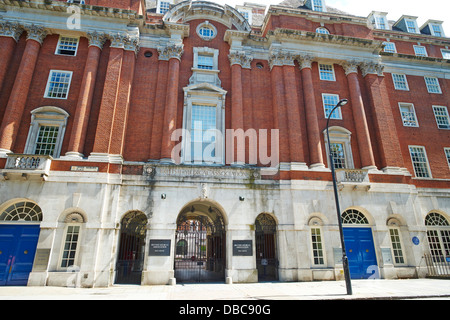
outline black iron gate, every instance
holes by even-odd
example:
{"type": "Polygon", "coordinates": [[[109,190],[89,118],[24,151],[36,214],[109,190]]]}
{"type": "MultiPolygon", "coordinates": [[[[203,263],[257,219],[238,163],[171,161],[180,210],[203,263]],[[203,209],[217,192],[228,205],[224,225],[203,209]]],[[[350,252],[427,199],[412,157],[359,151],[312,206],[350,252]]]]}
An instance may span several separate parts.
{"type": "Polygon", "coordinates": [[[257,218],[255,224],[256,257],[256,261],[258,272],[258,281],[273,281],[278,280],[278,261],[276,251],[276,222],[269,214],[260,214],[257,218]]]}
{"type": "Polygon", "coordinates": [[[213,282],[224,281],[225,277],[225,232],[222,224],[214,224],[207,216],[199,216],[194,218],[186,220],[178,224],[176,234],[176,251],[174,267],[177,283],[202,282],[213,282]]]}
{"type": "Polygon", "coordinates": [[[121,227],[119,249],[118,259],[116,265],[116,284],[141,284],[141,279],[142,275],[145,250],[145,242],[147,219],[143,213],[136,211],[128,213],[122,220],[121,227]]]}

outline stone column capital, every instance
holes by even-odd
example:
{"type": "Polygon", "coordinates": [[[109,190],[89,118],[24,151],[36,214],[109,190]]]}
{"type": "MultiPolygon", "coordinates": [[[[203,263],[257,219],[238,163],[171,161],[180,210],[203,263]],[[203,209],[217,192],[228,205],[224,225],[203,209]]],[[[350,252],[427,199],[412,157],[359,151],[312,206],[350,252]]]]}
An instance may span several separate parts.
{"type": "Polygon", "coordinates": [[[24,30],[21,26],[17,23],[6,21],[4,22],[0,22],[0,36],[11,37],[17,42],[19,39],[24,30]]]}
{"type": "Polygon", "coordinates": [[[249,55],[247,55],[245,51],[243,51],[231,50],[229,55],[228,56],[228,57],[230,61],[230,65],[232,66],[236,64],[240,65],[243,68],[251,69],[251,63],[253,59],[253,57],[249,55]]]}
{"type": "Polygon", "coordinates": [[[375,74],[379,76],[384,76],[384,66],[379,63],[375,62],[364,62],[359,65],[359,66],[362,72],[363,77],[365,77],[369,74],[375,74]]]}
{"type": "Polygon", "coordinates": [[[270,53],[269,57],[269,61],[270,69],[271,69],[275,66],[282,66],[286,65],[290,66],[294,66],[295,55],[289,52],[288,52],[281,50],[279,51],[274,51],[270,53]]]}
{"type": "Polygon", "coordinates": [[[314,56],[308,55],[300,55],[295,59],[298,61],[300,69],[301,70],[305,68],[312,68],[312,63],[314,62],[315,58],[314,56]]]}
{"type": "Polygon", "coordinates": [[[139,37],[137,36],[132,36],[128,34],[122,33],[116,33],[112,34],[109,34],[108,37],[110,39],[112,48],[119,48],[123,49],[127,51],[134,51],[136,55],[140,48],[140,44],[139,37]]]}
{"type": "Polygon", "coordinates": [[[103,33],[99,33],[95,31],[91,32],[89,32],[87,33],[87,37],[89,42],[89,46],[95,46],[101,49],[103,49],[104,43],[106,42],[107,38],[107,36],[103,33]]]}
{"type": "Polygon", "coordinates": [[[173,58],[177,59],[181,61],[181,56],[184,54],[183,45],[171,44],[167,46],[162,46],[157,48],[159,56],[159,60],[169,61],[169,60],[173,58]]]}
{"type": "Polygon", "coordinates": [[[41,46],[45,38],[48,34],[48,32],[44,27],[32,24],[33,25],[28,25],[24,26],[24,28],[27,32],[27,40],[34,40],[38,42],[41,46]]]}
{"type": "Polygon", "coordinates": [[[342,63],[341,64],[341,65],[344,69],[345,73],[347,76],[352,73],[358,73],[358,67],[360,63],[356,61],[347,61],[342,63]]]}

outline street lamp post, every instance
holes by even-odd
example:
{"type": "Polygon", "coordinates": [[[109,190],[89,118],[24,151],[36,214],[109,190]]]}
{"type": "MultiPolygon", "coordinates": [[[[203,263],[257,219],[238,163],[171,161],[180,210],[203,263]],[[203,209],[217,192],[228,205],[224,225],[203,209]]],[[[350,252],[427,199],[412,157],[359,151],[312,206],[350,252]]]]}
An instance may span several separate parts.
{"type": "Polygon", "coordinates": [[[343,234],[342,221],[340,210],[336,177],[335,173],[334,162],[329,135],[329,122],[332,115],[335,110],[347,104],[349,100],[343,99],[331,110],[327,119],[327,124],[326,129],[328,144],[329,157],[333,183],[335,200],[340,236],[342,251],[342,259],[347,292],[348,295],[352,295],[352,289],[349,268],[348,259],[346,253],[344,238],[343,234]]]}

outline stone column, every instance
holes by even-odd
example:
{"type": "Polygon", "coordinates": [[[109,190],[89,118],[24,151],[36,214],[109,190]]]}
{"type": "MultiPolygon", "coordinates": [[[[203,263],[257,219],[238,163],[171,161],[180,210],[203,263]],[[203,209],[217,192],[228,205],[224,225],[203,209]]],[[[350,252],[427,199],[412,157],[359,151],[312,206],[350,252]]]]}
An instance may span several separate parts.
{"type": "Polygon", "coordinates": [[[400,172],[404,166],[404,162],[401,151],[400,144],[390,104],[386,86],[384,81],[383,68],[380,64],[374,63],[363,63],[360,66],[368,94],[369,94],[370,106],[374,116],[374,122],[376,130],[376,140],[381,157],[381,164],[383,171],[394,172],[400,172]]]}
{"type": "Polygon", "coordinates": [[[168,71],[167,88],[164,118],[162,131],[161,150],[161,161],[172,163],[171,155],[173,148],[175,145],[175,141],[171,141],[171,136],[176,128],[177,118],[178,92],[179,92],[179,71],[182,53],[184,53],[182,45],[173,45],[166,48],[166,54],[169,62],[168,71]]]}
{"type": "Polygon", "coordinates": [[[308,137],[308,141],[310,160],[310,168],[325,168],[322,149],[320,132],[318,120],[317,105],[316,106],[314,87],[312,76],[312,68],[313,58],[309,56],[303,56],[298,59],[302,77],[303,94],[306,112],[306,124],[308,137]]]}
{"type": "Polygon", "coordinates": [[[85,142],[87,129],[95,86],[99,62],[102,48],[106,39],[105,35],[94,32],[95,33],[88,33],[89,45],[88,54],[86,62],[79,96],[72,130],[68,150],[66,156],[78,158],[84,158],[83,151],[85,142]]]}
{"type": "Polygon", "coordinates": [[[279,155],[280,167],[282,168],[286,166],[286,164],[290,162],[289,143],[288,121],[286,117],[285,87],[284,85],[283,72],[284,56],[280,53],[272,53],[269,58],[269,63],[271,70],[271,85],[273,109],[274,129],[279,129],[279,140],[280,138],[279,155]]]}
{"type": "MultiPolygon", "coordinates": [[[[245,54],[247,53],[233,50],[228,56],[230,61],[232,76],[232,94],[231,127],[234,131],[241,129],[243,133],[245,131],[244,120],[244,111],[242,83],[242,68],[250,68],[250,64],[253,59],[245,54]]],[[[241,165],[245,164],[245,154],[244,150],[238,150],[238,144],[234,140],[234,135],[231,141],[227,141],[234,147],[231,150],[235,153],[227,155],[227,163],[241,165]]],[[[245,138],[244,140],[244,148],[245,146],[245,138]]]]}
{"type": "Polygon", "coordinates": [[[89,157],[90,160],[95,161],[119,163],[122,163],[123,159],[120,155],[110,155],[109,150],[111,135],[114,120],[114,116],[116,105],[120,79],[121,75],[124,52],[124,42],[127,35],[119,34],[109,35],[111,42],[109,57],[107,70],[104,85],[95,137],[93,151],[89,157]]]}
{"type": "Polygon", "coordinates": [[[303,148],[303,144],[301,132],[300,114],[295,72],[294,56],[289,53],[280,51],[274,54],[270,58],[270,62],[272,69],[272,92],[274,96],[274,106],[276,109],[278,117],[278,128],[280,131],[280,162],[289,162],[289,169],[307,169],[305,162],[303,148]]]}
{"type": "Polygon", "coordinates": [[[6,108],[3,120],[0,129],[0,154],[4,155],[13,149],[27,99],[30,86],[41,46],[48,32],[41,26],[32,25],[25,27],[27,34],[27,42],[15,80],[6,108]]]}
{"type": "Polygon", "coordinates": [[[157,79],[156,90],[156,94],[153,113],[152,118],[152,125],[151,144],[149,156],[149,161],[161,160],[161,141],[165,107],[166,95],[160,93],[165,93],[167,89],[168,58],[168,56],[164,53],[165,47],[158,48],[159,56],[157,79]]]}
{"type": "Polygon", "coordinates": [[[362,97],[361,90],[358,78],[358,63],[354,62],[348,62],[343,64],[343,67],[346,73],[349,85],[350,97],[353,113],[354,122],[356,130],[359,149],[361,160],[362,169],[376,169],[372,146],[362,97]]]}
{"type": "Polygon", "coordinates": [[[116,106],[116,110],[114,116],[114,122],[110,142],[110,154],[117,155],[123,155],[129,110],[131,95],[132,84],[135,70],[136,56],[139,49],[139,39],[135,37],[127,37],[125,40],[124,52],[121,75],[116,106]]]}
{"type": "Polygon", "coordinates": [[[2,62],[0,65],[0,91],[2,88],[5,77],[7,71],[17,43],[23,31],[23,29],[16,23],[6,22],[2,22],[0,25],[0,61],[2,62]]]}
{"type": "Polygon", "coordinates": [[[285,96],[289,135],[290,160],[291,164],[291,170],[300,169],[307,169],[305,161],[303,146],[302,129],[300,119],[300,115],[298,93],[295,71],[294,57],[290,56],[283,67],[283,72],[285,84],[285,96]]]}

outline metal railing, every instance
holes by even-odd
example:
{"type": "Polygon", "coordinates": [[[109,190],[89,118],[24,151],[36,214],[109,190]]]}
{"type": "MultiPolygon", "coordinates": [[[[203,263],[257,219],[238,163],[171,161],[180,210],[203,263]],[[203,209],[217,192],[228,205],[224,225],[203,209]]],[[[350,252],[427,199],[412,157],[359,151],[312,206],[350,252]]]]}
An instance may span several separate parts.
{"type": "Polygon", "coordinates": [[[425,259],[428,271],[427,277],[432,278],[449,278],[450,280],[450,257],[438,256],[433,255],[429,254],[425,254],[423,259],[425,259]]]}

